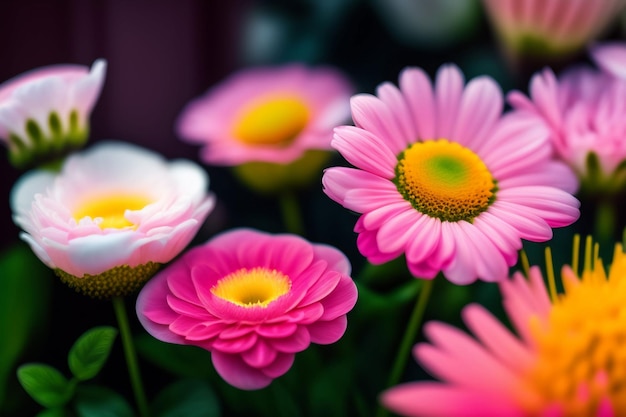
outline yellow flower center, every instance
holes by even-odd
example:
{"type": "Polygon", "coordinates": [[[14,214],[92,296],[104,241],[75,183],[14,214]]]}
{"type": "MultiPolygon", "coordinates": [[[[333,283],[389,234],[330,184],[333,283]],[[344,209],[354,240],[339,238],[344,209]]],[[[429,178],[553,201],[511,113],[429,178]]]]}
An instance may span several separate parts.
{"type": "Polygon", "coordinates": [[[288,146],[306,126],[309,119],[309,108],[301,99],[293,97],[278,97],[260,102],[246,108],[239,117],[233,129],[233,135],[240,141],[248,145],[263,145],[288,146]]]}
{"type": "Polygon", "coordinates": [[[563,417],[585,417],[595,415],[602,401],[610,400],[614,416],[626,416],[626,257],[618,244],[608,277],[600,260],[596,260],[594,269],[586,265],[580,280],[570,268],[564,268],[562,277],[565,293],[556,296],[546,324],[535,317],[531,320],[531,331],[536,344],[537,356],[536,360],[526,379],[540,395],[540,400],[530,404],[529,408],[544,407],[548,404],[558,404],[564,411],[563,417]]]}
{"type": "Polygon", "coordinates": [[[488,207],[495,200],[496,183],[483,161],[473,152],[457,143],[442,139],[415,143],[411,145],[399,155],[394,182],[404,198],[412,204],[415,209],[426,215],[445,221],[456,222],[462,220],[471,221],[488,207]]]}
{"type": "Polygon", "coordinates": [[[125,212],[128,210],[140,210],[152,202],[144,196],[125,194],[116,194],[114,195],[99,196],[87,200],[83,202],[74,211],[73,216],[76,221],[80,221],[82,218],[89,217],[93,219],[100,218],[102,219],[98,226],[103,229],[112,228],[118,229],[136,226],[125,218],[125,212]]]}
{"type": "Polygon", "coordinates": [[[289,277],[276,270],[261,267],[257,267],[249,270],[245,268],[240,269],[222,278],[211,288],[211,292],[216,296],[237,305],[245,307],[267,307],[271,302],[288,293],[291,287],[291,281],[289,277]]]}

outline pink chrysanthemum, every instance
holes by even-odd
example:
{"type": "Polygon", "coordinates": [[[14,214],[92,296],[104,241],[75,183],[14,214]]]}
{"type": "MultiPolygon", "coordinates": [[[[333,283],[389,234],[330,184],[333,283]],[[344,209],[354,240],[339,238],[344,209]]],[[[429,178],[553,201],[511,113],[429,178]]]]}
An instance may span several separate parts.
{"type": "Polygon", "coordinates": [[[503,305],[519,337],[515,335],[480,305],[470,305],[463,310],[464,321],[476,340],[463,331],[442,323],[432,322],[425,325],[425,333],[432,343],[418,344],[413,351],[417,360],[442,382],[425,381],[402,384],[383,393],[381,400],[386,407],[401,415],[420,417],[610,417],[626,415],[626,350],[623,341],[626,336],[626,308],[624,302],[626,295],[626,255],[619,245],[607,275],[600,259],[595,259],[595,266],[585,265],[581,280],[576,276],[575,267],[564,266],[562,276],[565,293],[557,295],[553,289],[552,303],[545,286],[539,267],[531,267],[527,281],[521,273],[516,273],[511,281],[502,282],[503,305]]]}
{"type": "Polygon", "coordinates": [[[11,201],[15,223],[25,231],[20,235],[31,247],[36,255],[70,285],[92,296],[105,298],[125,294],[136,289],[153,274],[160,264],[170,261],[190,242],[213,207],[214,197],[207,193],[208,179],[205,172],[196,164],[182,160],[169,163],[153,152],[123,142],[105,142],[67,158],[58,174],[43,170],[29,172],[19,179],[12,190],[11,201]]]}
{"type": "Polygon", "coordinates": [[[400,90],[387,82],[378,88],[378,97],[357,94],[352,100],[352,112],[356,127],[344,126],[336,129],[333,145],[355,168],[334,167],[326,170],[323,181],[326,194],[347,208],[362,214],[355,227],[359,251],[373,263],[383,263],[405,254],[409,269],[416,277],[433,278],[440,270],[452,283],[467,284],[478,278],[494,281],[507,277],[508,267],[516,262],[521,240],[546,241],[552,237],[552,228],[571,224],[579,215],[579,202],[570,194],[577,186],[575,177],[565,165],[551,159],[551,149],[542,125],[528,123],[511,116],[501,117],[503,102],[501,91],[495,82],[487,77],[475,78],[465,88],[462,74],[456,66],[448,65],[440,68],[434,88],[423,70],[415,68],[406,69],[400,76],[400,90]]]}
{"type": "Polygon", "coordinates": [[[621,191],[626,183],[626,174],[621,166],[626,159],[626,119],[623,117],[626,111],[626,63],[624,57],[626,50],[626,44],[609,44],[598,46],[592,49],[592,55],[605,71],[599,71],[586,66],[574,67],[557,78],[549,68],[533,76],[530,85],[530,99],[520,92],[511,92],[507,99],[514,108],[517,115],[531,123],[544,124],[550,133],[550,138],[559,157],[569,164],[576,172],[581,179],[582,185],[586,191],[601,192],[621,191]]]}
{"type": "Polygon", "coordinates": [[[332,129],[349,118],[348,100],[352,92],[351,85],[342,74],[332,68],[307,68],[301,65],[293,64],[274,68],[258,68],[243,70],[233,75],[201,97],[193,101],[184,109],[178,124],[178,132],[184,139],[206,145],[201,156],[207,164],[232,166],[248,162],[268,162],[282,164],[290,163],[303,156],[306,150],[329,150],[332,137],[332,129]]]}
{"type": "Polygon", "coordinates": [[[73,149],[81,147],[87,139],[89,130],[89,117],[101,91],[105,76],[106,64],[105,60],[96,60],[91,69],[78,65],[56,65],[33,70],[0,84],[0,139],[8,146],[12,163],[17,166],[24,167],[42,160],[56,158],[73,149]]]}
{"type": "Polygon", "coordinates": [[[497,33],[509,52],[513,54],[524,54],[548,56],[558,54],[569,54],[581,49],[589,42],[606,30],[624,8],[626,1],[619,0],[483,0],[486,11],[497,33]]]}
{"type": "Polygon", "coordinates": [[[335,342],[343,335],[347,324],[346,315],[355,304],[357,296],[356,286],[351,279],[349,261],[339,250],[326,245],[312,244],[295,235],[272,235],[248,229],[238,229],[221,234],[202,246],[192,249],[152,279],[140,292],[137,302],[137,314],[145,329],[156,338],[171,343],[196,345],[210,351],[213,363],[218,373],[230,384],[241,389],[260,389],[270,384],[272,380],[286,373],[293,363],[295,353],[306,349],[310,343],[327,344],[335,342]]]}

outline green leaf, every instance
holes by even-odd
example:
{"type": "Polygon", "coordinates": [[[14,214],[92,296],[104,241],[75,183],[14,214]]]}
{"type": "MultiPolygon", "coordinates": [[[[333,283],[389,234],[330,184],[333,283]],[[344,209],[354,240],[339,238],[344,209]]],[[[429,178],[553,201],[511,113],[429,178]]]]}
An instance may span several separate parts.
{"type": "Polygon", "coordinates": [[[79,337],[70,350],[68,356],[68,361],[69,367],[73,375],[78,379],[82,381],[90,379],[96,376],[102,368],[106,361],[110,353],[114,341],[117,335],[117,330],[109,326],[102,326],[92,328],[79,337]]]}
{"type": "Polygon", "coordinates": [[[154,401],[152,405],[153,415],[156,417],[216,417],[220,416],[220,408],[218,402],[217,397],[207,382],[202,380],[190,379],[186,379],[177,382],[165,388],[154,401]]]}
{"type": "Polygon", "coordinates": [[[62,408],[54,408],[52,409],[47,409],[43,410],[36,415],[36,417],[67,417],[68,415],[66,411],[62,408]]]}
{"type": "Polygon", "coordinates": [[[80,417],[134,417],[134,413],[131,407],[125,399],[125,398],[116,392],[107,388],[99,386],[80,386],[77,391],[76,397],[74,402],[76,414],[80,417]]]}
{"type": "Polygon", "coordinates": [[[42,364],[27,364],[18,368],[17,373],[18,379],[24,389],[36,402],[45,407],[51,408],[64,406],[72,398],[75,388],[75,381],[69,381],[56,369],[48,365],[42,364]]]}
{"type": "Polygon", "coordinates": [[[0,271],[2,271],[2,291],[0,291],[0,334],[11,336],[4,337],[0,345],[0,414],[5,408],[5,396],[9,390],[9,383],[18,385],[15,379],[15,370],[19,358],[24,352],[28,346],[39,346],[38,342],[29,344],[34,335],[38,334],[37,330],[45,326],[48,319],[48,308],[52,278],[52,274],[49,269],[38,260],[27,245],[20,243],[1,253],[0,258],[0,271]]]}

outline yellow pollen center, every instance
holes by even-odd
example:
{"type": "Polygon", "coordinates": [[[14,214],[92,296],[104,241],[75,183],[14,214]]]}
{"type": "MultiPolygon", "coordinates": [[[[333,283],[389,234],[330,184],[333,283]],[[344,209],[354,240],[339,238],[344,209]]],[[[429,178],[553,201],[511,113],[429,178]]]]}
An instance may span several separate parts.
{"type": "Polygon", "coordinates": [[[116,194],[114,195],[100,196],[85,201],[74,211],[73,216],[76,221],[80,221],[82,218],[89,217],[93,219],[100,218],[102,219],[98,226],[103,229],[110,228],[119,228],[117,229],[136,226],[125,218],[125,214],[126,210],[140,210],[152,202],[144,196],[125,194],[116,194]]]}
{"type": "Polygon", "coordinates": [[[394,182],[404,198],[412,204],[415,209],[426,215],[445,221],[456,222],[462,220],[471,221],[488,207],[495,200],[496,183],[483,161],[472,151],[455,142],[440,139],[414,143],[399,155],[394,182]]]}
{"type": "Polygon", "coordinates": [[[260,267],[250,269],[242,268],[222,278],[211,288],[211,292],[216,296],[237,305],[245,307],[266,307],[273,301],[290,291],[291,287],[291,281],[289,277],[276,270],[260,267]]]}
{"type": "Polygon", "coordinates": [[[608,277],[599,259],[595,263],[595,268],[585,268],[580,280],[570,268],[564,268],[562,275],[565,293],[558,296],[550,312],[547,323],[541,323],[535,316],[530,323],[532,336],[536,343],[536,361],[527,376],[527,382],[535,388],[541,399],[526,404],[530,410],[543,409],[549,404],[557,404],[564,410],[562,417],[584,417],[596,415],[602,401],[608,399],[613,409],[613,416],[626,416],[626,256],[618,244],[608,277]]]}
{"type": "Polygon", "coordinates": [[[245,109],[236,121],[232,134],[240,141],[248,145],[263,145],[288,146],[307,125],[309,118],[309,110],[305,102],[298,98],[292,97],[278,97],[257,103],[245,109]]]}

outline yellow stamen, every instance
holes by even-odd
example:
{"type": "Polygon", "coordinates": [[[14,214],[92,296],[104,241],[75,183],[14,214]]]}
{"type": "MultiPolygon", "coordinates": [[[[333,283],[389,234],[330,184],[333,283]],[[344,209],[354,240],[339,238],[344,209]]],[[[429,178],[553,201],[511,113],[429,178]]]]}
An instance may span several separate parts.
{"type": "Polygon", "coordinates": [[[100,218],[99,227],[103,229],[110,228],[123,228],[137,226],[126,219],[125,214],[127,210],[140,210],[152,202],[144,196],[125,194],[116,194],[114,195],[98,196],[94,198],[88,199],[81,204],[74,210],[73,217],[77,222],[86,217],[94,219],[100,218]]]}
{"type": "Polygon", "coordinates": [[[399,155],[395,181],[400,193],[420,212],[443,221],[456,222],[462,220],[471,221],[488,207],[495,200],[496,183],[488,169],[478,155],[457,143],[442,139],[414,143],[399,155]]]}
{"type": "MultiPolygon", "coordinates": [[[[593,245],[592,238],[587,238],[585,250],[585,263],[581,278],[576,277],[576,269],[564,268],[561,278],[567,293],[561,294],[542,324],[535,315],[529,323],[536,357],[534,365],[527,372],[525,386],[532,386],[538,397],[525,403],[529,415],[537,415],[550,404],[558,405],[564,417],[583,417],[596,415],[600,403],[608,398],[613,408],[613,415],[626,415],[626,351],[624,344],[626,337],[626,256],[621,245],[616,245],[613,261],[607,273],[598,254],[598,245],[593,245]]],[[[547,264],[548,276],[552,266],[547,264]]]]}
{"type": "Polygon", "coordinates": [[[573,239],[572,256],[572,265],[571,265],[574,272],[574,273],[578,274],[579,272],[579,260],[580,240],[580,236],[579,234],[575,234],[573,239]]]}
{"type": "Polygon", "coordinates": [[[525,251],[521,249],[520,254],[520,256],[522,267],[523,272],[526,277],[528,277],[530,273],[530,265],[528,257],[525,251]]]}
{"type": "Polygon", "coordinates": [[[237,305],[245,307],[267,307],[271,302],[288,293],[291,287],[291,282],[289,277],[276,270],[260,267],[250,269],[242,268],[222,278],[211,288],[211,292],[216,296],[237,305]]]}
{"type": "Polygon", "coordinates": [[[554,270],[552,256],[550,247],[545,247],[545,253],[546,271],[548,279],[550,297],[553,303],[557,301],[558,297],[556,287],[556,283],[554,270]]]}
{"type": "Polygon", "coordinates": [[[288,146],[306,126],[309,120],[309,107],[299,97],[273,97],[254,103],[243,110],[237,119],[233,129],[233,135],[240,141],[248,145],[261,145],[288,146]]]}

